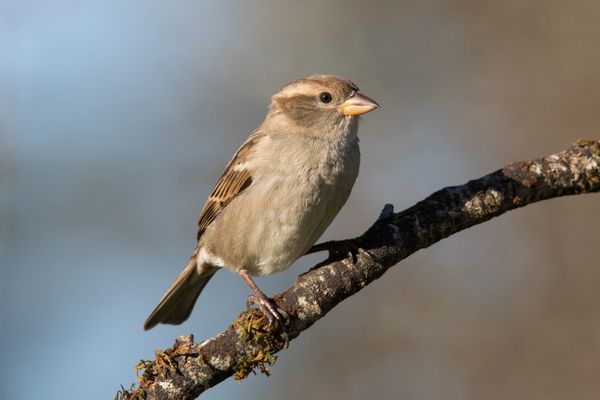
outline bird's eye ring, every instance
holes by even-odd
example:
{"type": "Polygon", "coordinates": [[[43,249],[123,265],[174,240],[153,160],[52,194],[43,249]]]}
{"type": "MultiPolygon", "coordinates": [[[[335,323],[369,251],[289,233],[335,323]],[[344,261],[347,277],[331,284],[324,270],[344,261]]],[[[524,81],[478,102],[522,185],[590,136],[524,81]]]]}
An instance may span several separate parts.
{"type": "Polygon", "coordinates": [[[326,103],[328,103],[332,101],[332,95],[328,92],[323,92],[319,94],[319,98],[321,102],[326,103]]]}

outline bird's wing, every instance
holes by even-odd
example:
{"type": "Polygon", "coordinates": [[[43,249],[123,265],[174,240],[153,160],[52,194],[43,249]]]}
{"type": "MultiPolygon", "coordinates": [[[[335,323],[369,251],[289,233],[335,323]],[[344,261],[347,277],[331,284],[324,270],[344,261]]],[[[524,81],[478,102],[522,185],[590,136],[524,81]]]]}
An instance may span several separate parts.
{"type": "Polygon", "coordinates": [[[248,167],[248,156],[252,151],[259,139],[259,131],[257,130],[246,140],[236,153],[226,168],[205,204],[200,214],[197,237],[198,241],[206,229],[209,225],[216,217],[234,198],[240,194],[252,184],[253,178],[248,167]]]}

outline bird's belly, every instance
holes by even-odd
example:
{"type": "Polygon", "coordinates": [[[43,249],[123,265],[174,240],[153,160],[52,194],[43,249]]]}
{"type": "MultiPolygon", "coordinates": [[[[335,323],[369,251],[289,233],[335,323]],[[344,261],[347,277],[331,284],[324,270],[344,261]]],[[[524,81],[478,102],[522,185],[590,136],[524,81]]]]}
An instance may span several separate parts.
{"type": "Polygon", "coordinates": [[[293,196],[283,194],[272,197],[269,203],[276,206],[267,207],[264,218],[256,221],[255,230],[257,234],[253,245],[255,249],[255,262],[249,268],[251,273],[259,275],[267,275],[284,269],[304,254],[318,239],[337,214],[347,199],[350,190],[323,185],[304,193],[293,196]]]}
{"type": "Polygon", "coordinates": [[[285,181],[272,183],[248,192],[244,201],[232,202],[228,213],[223,214],[223,218],[214,226],[220,229],[209,230],[202,236],[216,245],[208,251],[223,260],[224,267],[237,271],[244,268],[254,275],[266,275],[283,270],[300,257],[314,244],[337,214],[348,198],[353,181],[348,185],[316,183],[312,185],[288,186],[285,181]],[[214,235],[219,239],[210,241],[209,237],[214,235]],[[244,220],[239,220],[242,215],[244,220]]]}

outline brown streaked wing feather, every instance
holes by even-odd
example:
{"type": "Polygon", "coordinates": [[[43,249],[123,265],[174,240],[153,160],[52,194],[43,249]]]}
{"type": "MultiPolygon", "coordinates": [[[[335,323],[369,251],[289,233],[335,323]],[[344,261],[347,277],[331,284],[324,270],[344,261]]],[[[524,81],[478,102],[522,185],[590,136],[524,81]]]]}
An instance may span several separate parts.
{"type": "Polygon", "coordinates": [[[199,240],[205,230],[211,222],[215,219],[219,212],[225,208],[234,198],[250,186],[252,182],[252,177],[250,173],[247,169],[235,170],[235,166],[244,162],[257,141],[258,131],[255,131],[238,150],[220,178],[204,206],[201,212],[198,227],[197,239],[199,240]]]}

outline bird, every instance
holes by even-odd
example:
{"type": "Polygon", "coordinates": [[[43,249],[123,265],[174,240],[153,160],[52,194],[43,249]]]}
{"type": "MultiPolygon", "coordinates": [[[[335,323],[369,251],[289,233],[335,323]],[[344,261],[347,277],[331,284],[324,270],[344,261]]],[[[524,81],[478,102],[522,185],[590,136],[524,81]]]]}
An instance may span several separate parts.
{"type": "Polygon", "coordinates": [[[198,224],[197,244],[188,262],[144,323],[144,329],[148,330],[159,324],[180,324],[188,319],[202,290],[216,272],[225,268],[239,274],[253,292],[248,298],[248,303],[257,305],[271,323],[284,323],[289,316],[259,289],[252,277],[268,275],[286,269],[297,259],[313,250],[320,251],[329,246],[322,244],[313,246],[346,202],[359,172],[360,154],[357,132],[360,116],[380,107],[378,103],[362,93],[353,82],[336,76],[318,74],[299,79],[286,84],[272,98],[264,121],[243,143],[225,169],[201,211],[198,224]]]}

